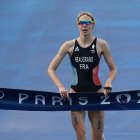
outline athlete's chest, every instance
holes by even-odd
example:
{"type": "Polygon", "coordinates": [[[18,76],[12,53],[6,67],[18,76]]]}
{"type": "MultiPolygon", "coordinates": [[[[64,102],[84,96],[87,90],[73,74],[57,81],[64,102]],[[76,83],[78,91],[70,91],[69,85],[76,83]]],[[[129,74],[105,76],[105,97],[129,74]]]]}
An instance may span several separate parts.
{"type": "Polygon", "coordinates": [[[79,46],[78,45],[74,47],[73,52],[71,58],[71,62],[77,69],[82,70],[88,70],[93,69],[93,67],[97,64],[99,60],[96,49],[94,43],[93,45],[86,48],[83,48],[79,46]]]}

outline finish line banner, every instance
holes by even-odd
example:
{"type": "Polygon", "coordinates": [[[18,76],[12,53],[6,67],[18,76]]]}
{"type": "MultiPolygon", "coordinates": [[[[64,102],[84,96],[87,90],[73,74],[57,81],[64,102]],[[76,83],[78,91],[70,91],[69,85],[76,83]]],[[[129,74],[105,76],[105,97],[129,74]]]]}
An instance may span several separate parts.
{"type": "Polygon", "coordinates": [[[71,93],[69,94],[70,98],[65,100],[62,100],[59,93],[48,92],[42,91],[26,90],[14,89],[0,88],[0,109],[3,110],[15,110],[36,111],[57,111],[82,110],[92,110],[99,111],[120,110],[140,110],[140,90],[125,91],[117,92],[113,92],[109,94],[105,98],[104,94],[100,93],[71,93]]]}

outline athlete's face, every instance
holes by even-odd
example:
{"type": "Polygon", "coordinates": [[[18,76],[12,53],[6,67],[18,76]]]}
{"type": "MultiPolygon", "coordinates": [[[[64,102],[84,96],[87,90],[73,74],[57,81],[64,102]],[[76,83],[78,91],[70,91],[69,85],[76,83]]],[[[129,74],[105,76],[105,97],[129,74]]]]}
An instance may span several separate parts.
{"type": "Polygon", "coordinates": [[[85,35],[92,34],[93,31],[94,23],[91,18],[92,17],[90,17],[87,15],[82,15],[79,19],[79,21],[77,22],[80,33],[81,34],[85,35]]]}

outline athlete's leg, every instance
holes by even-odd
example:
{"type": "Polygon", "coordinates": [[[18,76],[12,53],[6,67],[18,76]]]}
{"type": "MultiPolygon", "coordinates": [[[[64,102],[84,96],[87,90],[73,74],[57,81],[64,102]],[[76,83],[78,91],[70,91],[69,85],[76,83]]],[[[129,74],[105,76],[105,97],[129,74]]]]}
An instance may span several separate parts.
{"type": "MultiPolygon", "coordinates": [[[[104,132],[104,112],[102,111],[88,111],[88,115],[90,122],[92,130],[92,140],[105,140],[104,137],[103,130],[104,132]]],[[[103,90],[101,89],[97,92],[102,93],[103,93],[103,90]]]]}
{"type": "MultiPolygon", "coordinates": [[[[76,133],[77,139],[78,140],[86,140],[86,136],[85,123],[84,125],[85,119],[85,111],[71,111],[71,116],[72,124],[76,133]]],[[[74,90],[71,88],[70,91],[70,93],[72,93],[76,94],[74,90]]]]}
{"type": "Polygon", "coordinates": [[[86,140],[86,136],[85,123],[84,125],[85,119],[85,111],[72,111],[71,114],[72,124],[76,133],[77,139],[78,140],[86,140]]]}
{"type": "Polygon", "coordinates": [[[92,130],[92,140],[104,140],[104,136],[103,132],[104,128],[104,112],[100,111],[88,111],[88,114],[92,130]]]}

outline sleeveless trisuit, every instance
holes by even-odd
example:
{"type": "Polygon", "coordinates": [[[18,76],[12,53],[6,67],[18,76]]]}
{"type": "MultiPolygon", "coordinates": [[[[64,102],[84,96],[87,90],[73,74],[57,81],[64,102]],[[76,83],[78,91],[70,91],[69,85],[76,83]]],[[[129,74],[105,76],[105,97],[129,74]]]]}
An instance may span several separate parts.
{"type": "Polygon", "coordinates": [[[72,69],[73,74],[73,78],[71,87],[74,91],[79,92],[97,92],[100,88],[101,90],[102,86],[98,76],[98,72],[99,68],[100,57],[98,55],[96,47],[97,38],[95,38],[89,47],[85,48],[84,48],[80,46],[77,40],[75,40],[75,43],[72,54],[71,54],[70,58],[72,69]]]}

